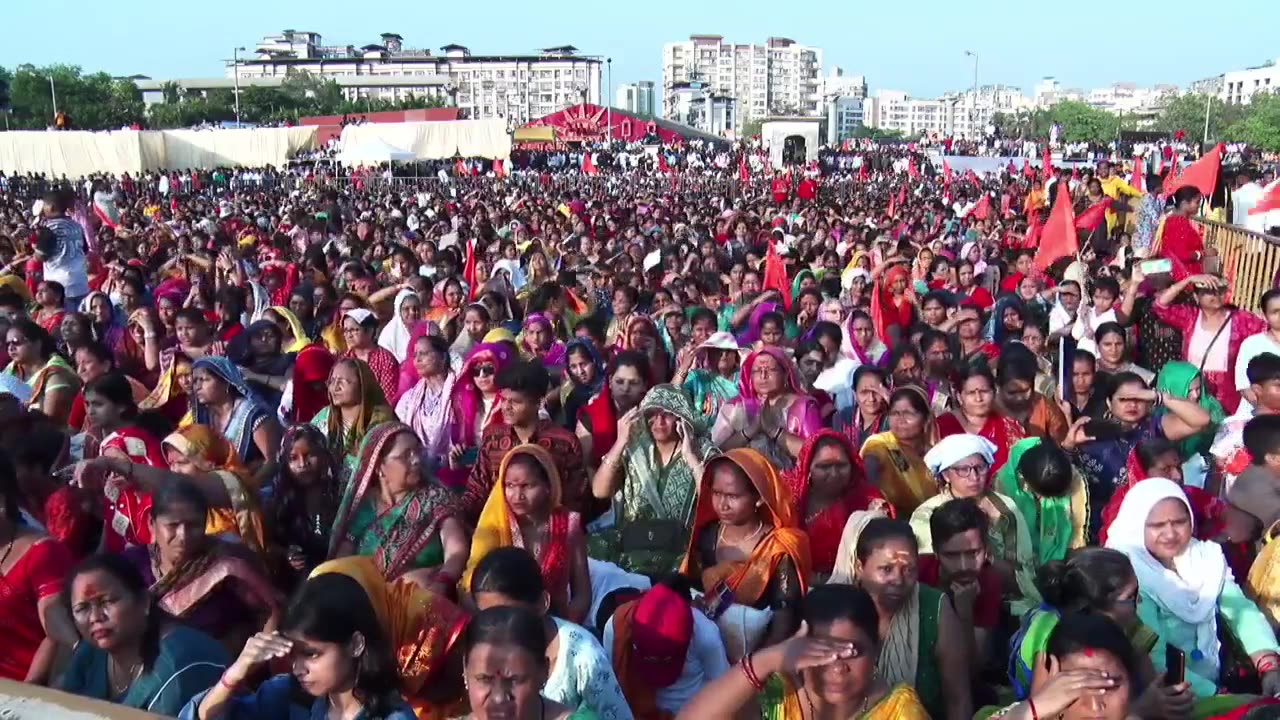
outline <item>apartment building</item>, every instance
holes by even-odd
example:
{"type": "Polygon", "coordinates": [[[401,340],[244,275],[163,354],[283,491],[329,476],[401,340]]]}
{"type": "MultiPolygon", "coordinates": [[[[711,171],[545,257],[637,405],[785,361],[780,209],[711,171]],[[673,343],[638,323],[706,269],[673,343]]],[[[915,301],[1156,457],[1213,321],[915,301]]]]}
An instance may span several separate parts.
{"type": "Polygon", "coordinates": [[[614,106],[640,116],[656,116],[656,90],[654,81],[642,81],[620,85],[616,91],[614,106]]]}

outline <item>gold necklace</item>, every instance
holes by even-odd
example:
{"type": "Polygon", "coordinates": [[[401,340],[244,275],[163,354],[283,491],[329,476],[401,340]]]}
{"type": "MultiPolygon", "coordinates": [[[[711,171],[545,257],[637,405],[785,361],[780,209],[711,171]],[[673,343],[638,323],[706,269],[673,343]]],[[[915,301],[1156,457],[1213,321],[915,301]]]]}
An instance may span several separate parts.
{"type": "Polygon", "coordinates": [[[117,663],[113,660],[109,660],[108,671],[108,679],[112,695],[118,696],[124,693],[136,680],[140,675],[143,665],[142,660],[135,663],[129,672],[124,678],[123,684],[120,683],[121,677],[121,672],[117,663]],[[116,668],[116,677],[113,681],[111,670],[112,666],[116,668]]]}
{"type": "Polygon", "coordinates": [[[726,525],[722,523],[718,531],[717,546],[727,543],[736,546],[741,546],[745,541],[755,539],[763,530],[763,521],[760,520],[755,531],[735,541],[727,541],[725,534],[726,525]]]}

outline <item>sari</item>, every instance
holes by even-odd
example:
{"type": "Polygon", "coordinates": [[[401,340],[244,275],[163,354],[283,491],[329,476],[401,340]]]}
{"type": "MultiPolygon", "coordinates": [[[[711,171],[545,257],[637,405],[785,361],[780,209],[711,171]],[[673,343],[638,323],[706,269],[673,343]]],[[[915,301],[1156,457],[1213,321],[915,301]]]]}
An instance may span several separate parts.
{"type": "Polygon", "coordinates": [[[1158,225],[1148,257],[1163,257],[1176,258],[1192,276],[1203,272],[1202,259],[1205,248],[1203,238],[1189,218],[1172,212],[1165,216],[1158,225]]]}
{"type": "MultiPolygon", "coordinates": [[[[633,430],[622,462],[624,475],[621,492],[613,498],[614,528],[592,534],[588,541],[592,556],[614,562],[629,572],[653,576],[673,573],[679,566],[685,551],[685,539],[689,533],[698,481],[682,455],[680,443],[667,463],[663,465],[647,422],[641,418],[633,430]],[[633,547],[623,539],[646,526],[655,540],[633,547]]],[[[651,413],[659,411],[669,414],[692,429],[695,452],[702,459],[712,450],[708,440],[698,429],[698,419],[686,395],[674,386],[665,383],[650,390],[639,404],[639,412],[645,419],[651,413]]]]}
{"type": "Polygon", "coordinates": [[[3,373],[13,376],[22,381],[31,389],[31,398],[25,405],[30,409],[41,410],[46,393],[56,390],[77,390],[80,386],[80,381],[73,367],[59,355],[53,353],[43,366],[29,377],[24,377],[16,364],[10,361],[3,373]]]}
{"type": "Polygon", "coordinates": [[[250,636],[261,628],[261,619],[280,605],[280,598],[256,556],[241,544],[209,537],[202,548],[166,573],[161,573],[158,550],[154,546],[130,548],[123,554],[140,572],[159,608],[168,614],[226,644],[228,648],[239,649],[250,636]]]}
{"type": "MultiPolygon", "coordinates": [[[[103,517],[108,519],[103,526],[102,548],[107,552],[118,553],[131,546],[149,545],[152,541],[150,523],[152,504],[151,494],[131,486],[127,481],[109,476],[100,482],[81,477],[76,480],[82,486],[101,486],[104,494],[103,517]]],[[[161,442],[149,433],[136,427],[126,427],[106,436],[98,448],[98,457],[109,453],[117,457],[123,457],[134,463],[164,469],[169,468],[161,442]]]]}
{"type": "MultiPolygon", "coordinates": [[[[1225,370],[1205,370],[1202,374],[1202,395],[1211,394],[1218,399],[1226,413],[1231,414],[1237,410],[1240,400],[1233,373],[1237,365],[1240,348],[1248,337],[1269,331],[1266,321],[1254,313],[1228,308],[1229,315],[1226,328],[1222,331],[1216,342],[1226,344],[1227,361],[1225,370]]],[[[1181,360],[1193,359],[1192,344],[1201,323],[1201,312],[1197,306],[1179,304],[1166,306],[1156,302],[1151,305],[1152,314],[1162,323],[1180,332],[1182,337],[1181,360]]]]}
{"type": "Polygon", "coordinates": [[[1073,480],[1069,494],[1059,497],[1039,496],[1024,483],[1019,468],[1023,455],[1043,441],[1039,438],[1029,438],[1018,442],[1011,449],[1008,462],[996,473],[994,486],[997,492],[1011,499],[1023,518],[1029,522],[1034,519],[1036,524],[1029,528],[1032,555],[1037,566],[1053,561],[1064,561],[1068,551],[1086,546],[1088,537],[1089,510],[1086,486],[1078,470],[1073,469],[1073,480]]]}
{"type": "Polygon", "coordinates": [[[272,312],[277,315],[288,325],[293,336],[293,341],[285,345],[282,350],[287,353],[299,353],[311,343],[311,339],[301,321],[288,307],[278,305],[267,308],[272,312]]]}
{"type": "Polygon", "coordinates": [[[159,380],[148,396],[138,404],[139,410],[156,410],[167,418],[181,426],[189,425],[193,421],[188,394],[183,390],[179,380],[180,366],[186,365],[186,373],[189,377],[192,361],[187,356],[176,352],[165,352],[160,355],[161,372],[159,380]]]}
{"type": "Polygon", "coordinates": [[[757,606],[768,601],[767,593],[776,582],[782,564],[786,562],[793,566],[801,595],[805,592],[811,573],[809,538],[799,527],[787,484],[781,478],[776,467],[757,451],[740,447],[714,459],[704,470],[694,512],[693,528],[686,556],[680,570],[680,574],[701,579],[706,598],[714,598],[726,593],[737,604],[757,606]],[[744,473],[760,497],[762,518],[771,528],[755,547],[747,561],[725,562],[705,567],[702,550],[707,544],[702,537],[708,534],[715,541],[714,531],[720,524],[713,506],[712,481],[712,463],[730,462],[744,473]]]}
{"type": "Polygon", "coordinates": [[[594,381],[586,385],[578,383],[567,371],[565,380],[560,389],[560,397],[563,416],[562,426],[571,431],[576,428],[579,412],[590,400],[603,389],[607,373],[607,368],[603,357],[592,340],[581,338],[575,338],[566,344],[565,356],[567,361],[569,354],[576,350],[584,351],[590,359],[594,369],[594,381]]]}
{"type": "MultiPolygon", "coordinates": [[[[810,720],[811,716],[801,700],[797,682],[786,674],[775,674],[765,682],[765,688],[757,695],[763,720],[810,720]]],[[[893,686],[889,692],[874,705],[852,716],[849,720],[929,720],[931,716],[926,710],[919,697],[909,683],[900,683],[893,686]]]]}
{"type": "Polygon", "coordinates": [[[880,279],[872,286],[871,309],[872,322],[878,338],[887,346],[893,344],[893,339],[889,331],[890,327],[898,326],[900,338],[906,338],[915,314],[911,296],[910,285],[902,300],[896,300],[892,295],[890,290],[898,281],[909,281],[909,271],[901,266],[895,266],[888,269],[880,279]]]}
{"type": "Polygon", "coordinates": [[[381,347],[375,347],[367,352],[367,359],[360,358],[355,349],[349,349],[341,355],[341,359],[355,359],[368,366],[377,384],[381,387],[384,398],[392,398],[397,397],[400,367],[400,360],[390,352],[381,347]]]}
{"type": "Polygon", "coordinates": [[[1178,453],[1186,460],[1195,455],[1208,453],[1218,426],[1226,419],[1226,412],[1222,405],[1211,393],[1198,368],[1190,363],[1182,361],[1174,361],[1165,364],[1157,377],[1156,389],[1167,393],[1177,398],[1188,399],[1191,386],[1198,377],[1202,379],[1200,395],[1198,403],[1211,416],[1211,425],[1203,431],[1177,443],[1178,453]]]}
{"type": "Polygon", "coordinates": [[[414,710],[420,720],[440,720],[457,714],[449,712],[450,708],[433,704],[428,698],[433,688],[445,682],[441,674],[447,663],[448,657],[461,642],[470,618],[463,610],[442,596],[425,590],[405,580],[387,581],[370,557],[350,556],[322,563],[312,571],[310,577],[328,574],[341,574],[356,580],[364,590],[392,649],[401,693],[414,710]]]}
{"type": "Polygon", "coordinates": [[[356,369],[359,380],[360,413],[349,428],[344,423],[342,413],[331,404],[326,404],[309,422],[323,432],[331,449],[344,465],[350,465],[371,429],[379,424],[395,422],[394,412],[388,405],[381,388],[368,365],[357,360],[352,363],[356,369]]]}
{"type": "Polygon", "coordinates": [[[876,458],[879,474],[879,487],[885,498],[899,514],[909,516],[925,501],[937,494],[938,490],[937,484],[921,456],[917,456],[907,450],[892,432],[884,432],[870,436],[862,446],[861,453],[864,463],[867,458],[876,458]]]}
{"type": "MultiPolygon", "coordinates": [[[[1026,438],[1026,432],[1020,423],[993,410],[987,418],[980,432],[975,433],[995,444],[996,448],[991,473],[997,473],[1008,461],[1010,451],[1015,443],[1026,438]]],[[[954,412],[944,414],[938,417],[937,426],[939,438],[969,433],[954,412]]]]}
{"type": "Polygon", "coordinates": [[[488,342],[486,337],[486,342],[476,346],[463,365],[451,392],[449,401],[451,417],[471,419],[467,421],[453,423],[450,437],[452,445],[470,448],[477,446],[483,431],[496,422],[501,422],[501,414],[497,410],[497,402],[486,412],[483,397],[474,380],[474,367],[484,361],[492,361],[496,375],[515,359],[511,348],[504,343],[488,342]]]}
{"type": "Polygon", "coordinates": [[[452,495],[439,486],[425,482],[409,493],[394,506],[380,512],[377,508],[376,498],[382,462],[397,436],[402,433],[412,433],[412,429],[400,423],[388,422],[372,427],[362,443],[353,475],[347,484],[337,511],[328,551],[329,559],[334,559],[343,541],[352,543],[356,554],[371,557],[385,578],[393,579],[409,569],[432,567],[444,562],[443,546],[438,531],[443,521],[456,514],[456,504],[452,495]]]}
{"type": "MultiPolygon", "coordinates": [[[[273,415],[250,387],[238,367],[225,357],[207,356],[193,362],[192,370],[203,369],[220,378],[238,397],[224,427],[217,429],[231,445],[241,462],[248,463],[264,457],[254,442],[254,433],[261,424],[273,415]]],[[[210,410],[193,397],[192,402],[194,422],[200,425],[212,426],[212,418],[210,410]]]]}
{"type": "Polygon", "coordinates": [[[783,475],[783,480],[788,484],[793,500],[795,517],[804,519],[802,526],[809,537],[814,572],[821,576],[828,576],[833,572],[843,530],[853,512],[879,511],[892,518],[896,513],[878,489],[867,480],[860,454],[848,437],[832,429],[823,428],[806,440],[801,450],[795,467],[783,475]],[[851,465],[849,480],[844,495],[813,515],[808,514],[808,507],[811,475],[810,470],[819,444],[837,444],[846,453],[851,465]]]}
{"type": "Polygon", "coordinates": [[[562,366],[566,363],[566,345],[555,337],[555,329],[551,321],[543,313],[532,313],[525,318],[522,331],[518,339],[518,343],[525,358],[531,360],[540,360],[547,368],[554,368],[562,366]],[[544,350],[539,350],[531,345],[524,331],[535,325],[542,325],[552,339],[551,345],[544,350]]]}
{"type": "Polygon", "coordinates": [[[683,390],[691,397],[694,408],[700,416],[700,423],[705,427],[710,428],[723,405],[738,396],[741,374],[737,370],[732,377],[724,377],[711,362],[709,356],[711,350],[736,351],[736,343],[726,334],[726,340],[730,347],[718,347],[705,343],[696,350],[695,367],[689,372],[683,385],[683,390]]]}
{"type": "Polygon", "coordinates": [[[194,463],[200,471],[212,474],[222,482],[231,501],[230,508],[210,508],[206,523],[206,533],[212,535],[226,534],[236,536],[249,548],[260,554],[265,552],[265,542],[262,518],[258,505],[258,488],[253,484],[252,475],[244,466],[228,442],[206,425],[192,425],[181,429],[165,438],[163,445],[178,452],[194,463]]]}
{"type": "Polygon", "coordinates": [[[451,421],[448,401],[457,377],[450,371],[438,387],[424,378],[419,379],[415,385],[398,400],[394,412],[400,421],[410,426],[424,445],[424,458],[432,468],[438,467],[448,455],[449,445],[448,428],[451,421]]]}
{"type": "Polygon", "coordinates": [[[283,418],[286,423],[307,423],[328,404],[327,380],[336,361],[333,356],[323,345],[313,344],[302,349],[295,357],[292,377],[289,386],[289,395],[284,397],[290,402],[283,409],[283,418]]]}
{"type": "MultiPolygon", "coordinates": [[[[471,550],[460,588],[469,592],[475,569],[491,551],[504,547],[519,547],[529,550],[539,564],[545,589],[549,595],[554,614],[562,616],[569,605],[572,552],[584,543],[581,515],[563,508],[561,479],[552,455],[538,444],[523,444],[514,447],[506,453],[498,469],[497,477],[481,512],[472,537],[471,550]],[[546,543],[540,547],[526,548],[524,539],[505,497],[505,475],[512,460],[524,454],[534,459],[543,469],[551,488],[551,511],[548,520],[548,534],[546,543]]],[[[574,622],[581,622],[583,618],[566,618],[574,622]]]]}
{"type": "MultiPolygon", "coordinates": [[[[752,373],[756,359],[766,354],[774,358],[784,374],[780,395],[790,395],[791,399],[783,413],[783,427],[788,433],[803,438],[809,437],[823,426],[820,410],[814,398],[803,390],[794,362],[782,351],[776,348],[762,348],[747,356],[739,372],[739,395],[723,405],[716,420],[713,442],[718,438],[723,441],[726,429],[732,431],[734,413],[743,411],[748,419],[762,412],[764,400],[756,391],[752,373]]],[[[751,439],[751,447],[760,452],[781,469],[790,469],[794,464],[794,460],[776,439],[767,438],[760,434],[751,439]]]]}

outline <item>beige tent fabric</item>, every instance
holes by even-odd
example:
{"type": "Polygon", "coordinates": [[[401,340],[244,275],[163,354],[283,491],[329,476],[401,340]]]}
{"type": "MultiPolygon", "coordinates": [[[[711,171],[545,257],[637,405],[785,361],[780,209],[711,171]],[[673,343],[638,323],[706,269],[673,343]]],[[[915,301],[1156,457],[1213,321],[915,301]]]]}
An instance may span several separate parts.
{"type": "Polygon", "coordinates": [[[55,177],[79,178],[93,173],[134,174],[151,170],[177,170],[226,166],[260,167],[269,165],[282,166],[296,153],[315,148],[317,128],[313,127],[158,131],[67,132],[25,131],[0,133],[0,170],[9,173],[43,173],[55,177]]]}
{"type": "Polygon", "coordinates": [[[341,143],[357,145],[375,140],[413,152],[418,159],[442,159],[456,157],[509,158],[511,149],[511,136],[507,129],[505,120],[496,119],[405,123],[374,123],[344,128],[341,143]]]}

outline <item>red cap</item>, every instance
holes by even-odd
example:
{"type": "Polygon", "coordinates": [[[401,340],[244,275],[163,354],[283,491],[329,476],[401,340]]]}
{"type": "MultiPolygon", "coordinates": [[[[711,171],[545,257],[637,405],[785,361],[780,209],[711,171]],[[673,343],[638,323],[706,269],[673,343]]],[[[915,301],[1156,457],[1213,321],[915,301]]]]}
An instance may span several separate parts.
{"type": "Polygon", "coordinates": [[[779,217],[774,219],[771,223],[771,228],[783,228],[786,224],[786,219],[779,217]]]}
{"type": "Polygon", "coordinates": [[[638,599],[631,628],[631,668],[645,685],[653,689],[665,688],[673,684],[681,675],[693,634],[693,618],[690,603],[665,585],[657,585],[638,599]]]}

